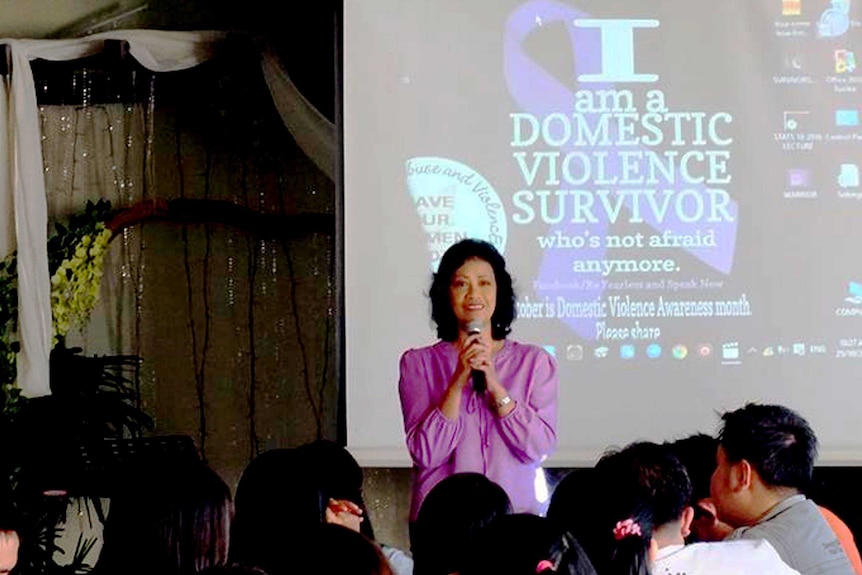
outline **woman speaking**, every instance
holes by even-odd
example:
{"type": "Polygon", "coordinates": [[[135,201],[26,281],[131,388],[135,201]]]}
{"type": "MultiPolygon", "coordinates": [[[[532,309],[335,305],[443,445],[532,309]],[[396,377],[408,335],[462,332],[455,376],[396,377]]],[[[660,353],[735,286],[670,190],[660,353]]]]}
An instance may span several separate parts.
{"type": "Polygon", "coordinates": [[[514,512],[543,513],[547,497],[547,489],[541,463],[556,446],[556,417],[558,382],[555,360],[541,348],[506,339],[515,315],[515,298],[510,274],[506,271],[504,259],[490,243],[468,239],[452,245],[443,256],[430,288],[431,312],[440,341],[430,346],[406,351],[401,358],[399,390],[408,447],[414,468],[410,521],[414,523],[425,495],[442,479],[457,472],[478,472],[502,486],[509,496],[514,512]]]}

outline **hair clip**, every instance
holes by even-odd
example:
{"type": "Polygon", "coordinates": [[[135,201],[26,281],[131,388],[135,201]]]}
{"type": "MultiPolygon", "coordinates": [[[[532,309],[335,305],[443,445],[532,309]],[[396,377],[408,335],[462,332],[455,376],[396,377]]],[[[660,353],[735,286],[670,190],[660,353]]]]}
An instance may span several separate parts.
{"type": "Polygon", "coordinates": [[[642,532],[639,524],[631,518],[622,521],[618,521],[613,531],[616,540],[621,540],[629,536],[641,536],[642,532]]]}
{"type": "Polygon", "coordinates": [[[538,574],[546,570],[556,571],[554,565],[550,560],[544,559],[538,562],[535,572],[538,574]]]}

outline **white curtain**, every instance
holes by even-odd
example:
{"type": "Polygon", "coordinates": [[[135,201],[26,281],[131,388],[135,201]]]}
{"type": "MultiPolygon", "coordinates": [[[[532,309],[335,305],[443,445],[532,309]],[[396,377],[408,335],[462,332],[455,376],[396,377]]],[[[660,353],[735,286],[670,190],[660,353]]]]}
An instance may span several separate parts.
{"type": "Polygon", "coordinates": [[[278,56],[271,49],[263,49],[261,62],[263,73],[276,107],[284,124],[291,133],[299,146],[321,171],[334,181],[336,143],[335,125],[328,120],[305,99],[290,79],[278,56]]]}
{"type": "MultiPolygon", "coordinates": [[[[64,40],[0,40],[11,47],[12,76],[0,85],[0,124],[8,138],[0,139],[0,213],[6,219],[0,223],[0,257],[18,249],[19,299],[19,335],[21,350],[18,356],[18,384],[24,394],[32,397],[49,394],[49,357],[52,339],[52,328],[47,251],[48,215],[36,93],[30,61],[38,58],[57,61],[78,59],[101,52],[107,39],[128,42],[130,54],[147,69],[159,72],[182,70],[198,65],[212,57],[215,44],[224,34],[213,32],[175,32],[140,30],[107,32],[83,38],[64,40]]],[[[279,113],[300,147],[324,173],[333,178],[336,145],[335,128],[297,90],[274,54],[264,49],[262,69],[279,113]]]]}

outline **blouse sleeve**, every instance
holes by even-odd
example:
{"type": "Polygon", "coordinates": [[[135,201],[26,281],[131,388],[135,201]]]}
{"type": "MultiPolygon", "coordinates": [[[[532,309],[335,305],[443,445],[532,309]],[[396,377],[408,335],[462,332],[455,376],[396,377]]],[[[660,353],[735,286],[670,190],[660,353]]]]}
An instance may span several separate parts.
{"type": "Polygon", "coordinates": [[[539,463],[555,449],[557,442],[556,428],[557,424],[558,380],[557,367],[555,361],[549,354],[542,352],[536,359],[531,367],[526,370],[530,379],[527,383],[523,400],[517,401],[515,408],[498,422],[502,436],[516,458],[525,463],[539,463]]]}
{"type": "MultiPolygon", "coordinates": [[[[435,375],[425,366],[421,355],[416,351],[410,350],[402,355],[400,366],[399,392],[406,436],[407,448],[415,465],[424,468],[435,467],[445,462],[450,456],[460,441],[462,434],[461,418],[450,420],[440,410],[438,405],[449,381],[438,386],[436,382],[432,381],[435,375]]],[[[436,374],[439,379],[444,374],[436,374]]]]}

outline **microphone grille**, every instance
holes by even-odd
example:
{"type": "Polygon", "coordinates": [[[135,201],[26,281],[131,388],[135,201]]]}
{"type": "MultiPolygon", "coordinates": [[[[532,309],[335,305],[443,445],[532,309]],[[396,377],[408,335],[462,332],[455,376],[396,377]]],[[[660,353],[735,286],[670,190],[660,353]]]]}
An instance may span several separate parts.
{"type": "Polygon", "coordinates": [[[482,331],[484,323],[480,320],[474,320],[467,323],[466,329],[469,334],[478,333],[482,331]]]}

